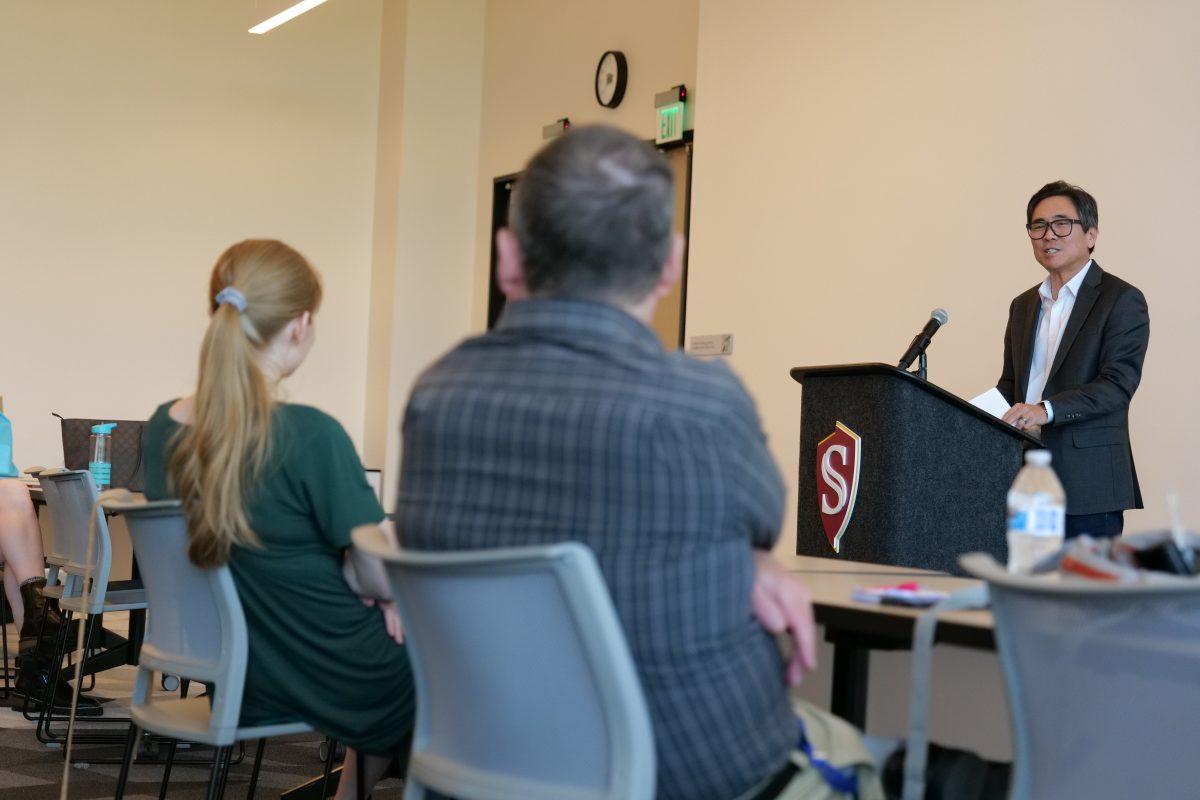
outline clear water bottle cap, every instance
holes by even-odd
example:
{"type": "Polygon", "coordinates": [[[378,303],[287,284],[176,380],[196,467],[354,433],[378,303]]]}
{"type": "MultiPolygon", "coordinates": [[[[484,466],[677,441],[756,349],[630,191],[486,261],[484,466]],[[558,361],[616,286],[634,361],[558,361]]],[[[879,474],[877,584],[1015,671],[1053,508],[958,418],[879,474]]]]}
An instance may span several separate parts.
{"type": "Polygon", "coordinates": [[[117,423],[113,422],[111,423],[103,423],[92,426],[91,431],[94,434],[111,434],[112,430],[117,426],[117,423]]]}
{"type": "Polygon", "coordinates": [[[1051,461],[1051,453],[1047,450],[1043,449],[1027,450],[1025,456],[1025,464],[1037,467],[1046,467],[1050,465],[1051,461]]]}

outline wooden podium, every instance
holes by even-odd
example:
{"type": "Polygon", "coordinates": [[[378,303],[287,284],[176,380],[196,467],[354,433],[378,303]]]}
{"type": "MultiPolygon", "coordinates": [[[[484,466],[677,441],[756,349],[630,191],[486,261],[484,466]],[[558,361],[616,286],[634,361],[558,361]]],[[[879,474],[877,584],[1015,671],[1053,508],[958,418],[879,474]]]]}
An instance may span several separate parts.
{"type": "Polygon", "coordinates": [[[965,552],[984,550],[1003,562],[1006,558],[1006,494],[1023,462],[1023,450],[1041,445],[1035,438],[1004,423],[958,397],[903,370],[880,362],[793,368],[790,376],[802,385],[797,532],[797,554],[960,573],[956,557],[965,552]]]}

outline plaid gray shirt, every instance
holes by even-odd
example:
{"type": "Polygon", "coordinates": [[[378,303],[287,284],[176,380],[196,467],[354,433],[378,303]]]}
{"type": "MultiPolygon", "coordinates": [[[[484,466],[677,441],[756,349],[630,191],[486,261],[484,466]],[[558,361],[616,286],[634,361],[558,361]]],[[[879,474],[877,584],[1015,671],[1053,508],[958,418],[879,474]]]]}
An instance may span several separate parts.
{"type": "Polygon", "coordinates": [[[428,369],[414,390],[405,415],[397,520],[403,546],[431,550],[490,548],[578,540],[594,550],[623,624],[649,704],[657,743],[659,797],[683,800],[735,797],[783,767],[796,735],[777,646],[751,614],[752,547],[770,548],[781,525],[784,490],[750,398],[726,366],[664,351],[651,330],[613,306],[575,301],[533,300],[510,304],[493,333],[464,342],[428,369]]]}

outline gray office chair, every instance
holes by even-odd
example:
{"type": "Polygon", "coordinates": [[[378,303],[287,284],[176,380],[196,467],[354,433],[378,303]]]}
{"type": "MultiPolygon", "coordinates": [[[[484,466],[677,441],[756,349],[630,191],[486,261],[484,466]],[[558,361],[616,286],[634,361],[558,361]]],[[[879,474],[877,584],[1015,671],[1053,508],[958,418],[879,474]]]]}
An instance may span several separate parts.
{"type": "MultiPolygon", "coordinates": [[[[134,611],[146,608],[145,594],[141,589],[110,582],[112,548],[106,519],[96,506],[98,494],[90,472],[77,470],[49,470],[38,474],[52,520],[56,545],[63,548],[57,567],[61,592],[58,596],[59,607],[67,624],[61,626],[56,641],[52,663],[59,666],[69,654],[71,619],[77,615],[86,619],[83,650],[72,655],[78,660],[77,676],[89,675],[89,665],[98,656],[92,652],[98,626],[97,621],[106,613],[134,611]],[[90,588],[85,599],[83,589],[86,575],[90,588]]],[[[55,715],[53,702],[61,676],[60,669],[53,669],[44,696],[35,733],[42,742],[59,741],[63,736],[52,729],[55,720],[69,720],[69,715],[55,715]]],[[[77,741],[121,741],[110,733],[74,737],[77,741]]]]}
{"type": "MultiPolygon", "coordinates": [[[[131,707],[131,724],[116,793],[117,800],[122,798],[140,729],[171,738],[210,745],[216,748],[209,785],[210,798],[223,791],[233,744],[254,739],[260,740],[247,797],[253,797],[266,738],[310,732],[312,727],[300,721],[267,726],[239,727],[248,649],[248,636],[244,615],[229,568],[199,569],[188,560],[186,522],[178,501],[140,502],[107,498],[101,503],[106,510],[124,515],[145,587],[149,608],[146,634],[141,649],[131,707]],[[187,698],[175,696],[152,696],[156,672],[213,685],[210,694],[187,698]]],[[[172,741],[162,785],[165,794],[175,745],[172,741]]],[[[326,765],[326,781],[332,763],[326,765]]]]}
{"type": "Polygon", "coordinates": [[[106,517],[96,509],[98,493],[90,473],[85,470],[52,470],[43,472],[39,476],[54,529],[53,540],[55,549],[62,551],[47,557],[53,571],[56,566],[66,587],[60,595],[60,607],[66,602],[82,613],[97,614],[107,610],[131,610],[107,608],[106,604],[139,605],[144,608],[144,593],[139,589],[127,589],[125,581],[114,583],[110,580],[112,563],[112,546],[106,517]],[[82,581],[86,572],[99,591],[90,592],[87,608],[81,605],[82,581]],[[105,591],[114,588],[119,591],[105,591]]]}
{"type": "MultiPolygon", "coordinates": [[[[46,582],[41,591],[45,598],[56,602],[64,596],[78,593],[77,575],[63,568],[71,565],[69,538],[68,534],[73,524],[65,518],[64,505],[60,501],[56,482],[41,480],[41,473],[52,475],[71,472],[61,468],[47,470],[36,466],[29,471],[38,479],[50,520],[51,536],[49,546],[44,555],[47,572],[46,582]]],[[[38,621],[37,648],[54,647],[53,643],[47,645],[44,635],[47,607],[43,606],[42,613],[38,621]]],[[[34,713],[31,699],[27,697],[22,707],[25,718],[31,720],[40,720],[42,712],[34,713]]],[[[81,574],[83,566],[78,564],[75,571],[81,574]]]]}
{"type": "MultiPolygon", "coordinates": [[[[47,567],[47,580],[41,591],[46,600],[61,598],[68,587],[69,576],[60,568],[70,561],[66,553],[66,546],[62,532],[66,526],[62,524],[56,524],[56,509],[60,507],[58,503],[51,501],[51,494],[57,500],[57,491],[54,485],[39,481],[51,523],[51,544],[43,556],[47,567]]],[[[39,649],[46,646],[43,638],[47,609],[44,605],[38,621],[37,639],[35,647],[39,649]]],[[[40,712],[34,713],[32,700],[27,696],[21,708],[25,718],[32,721],[40,718],[40,712]]]]}
{"type": "MultiPolygon", "coordinates": [[[[47,581],[41,592],[48,599],[59,599],[67,592],[73,591],[75,578],[62,568],[72,561],[68,552],[67,532],[70,524],[60,518],[63,514],[62,504],[58,502],[57,483],[41,480],[40,473],[54,474],[68,471],[60,469],[39,471],[38,477],[51,525],[51,536],[49,546],[44,555],[47,570],[47,581]]],[[[39,623],[39,632],[38,637],[40,643],[45,613],[39,623]]]]}
{"type": "Polygon", "coordinates": [[[1011,799],[1178,798],[1196,796],[1196,733],[1200,709],[1200,579],[1163,579],[1136,585],[1013,575],[986,554],[969,554],[959,562],[968,573],[987,581],[995,620],[995,636],[1004,671],[1014,736],[1014,768],[1011,799]]]}
{"type": "Polygon", "coordinates": [[[67,538],[68,524],[60,519],[63,507],[57,501],[58,494],[55,483],[42,480],[41,473],[49,475],[70,472],[63,469],[42,470],[38,477],[51,524],[51,533],[50,546],[44,556],[48,569],[47,584],[42,593],[49,597],[61,597],[64,590],[64,584],[68,582],[67,575],[62,572],[62,567],[71,561],[69,554],[69,543],[67,538]]]}
{"type": "Polygon", "coordinates": [[[465,800],[648,800],[654,796],[656,762],[652,730],[641,687],[618,619],[592,553],[580,543],[457,553],[419,553],[394,550],[375,526],[354,530],[354,546],[383,559],[404,625],[417,693],[417,714],[405,799],[425,798],[428,791],[465,800]]]}

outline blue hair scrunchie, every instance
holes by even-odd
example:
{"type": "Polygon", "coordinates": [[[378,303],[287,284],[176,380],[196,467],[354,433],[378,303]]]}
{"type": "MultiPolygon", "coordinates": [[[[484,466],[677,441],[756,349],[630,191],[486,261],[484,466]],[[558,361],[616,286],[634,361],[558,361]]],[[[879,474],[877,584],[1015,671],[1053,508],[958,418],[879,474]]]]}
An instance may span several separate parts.
{"type": "Polygon", "coordinates": [[[215,301],[218,305],[227,304],[234,306],[240,314],[244,312],[247,304],[245,296],[237,289],[232,286],[227,286],[216,294],[215,301]]]}

